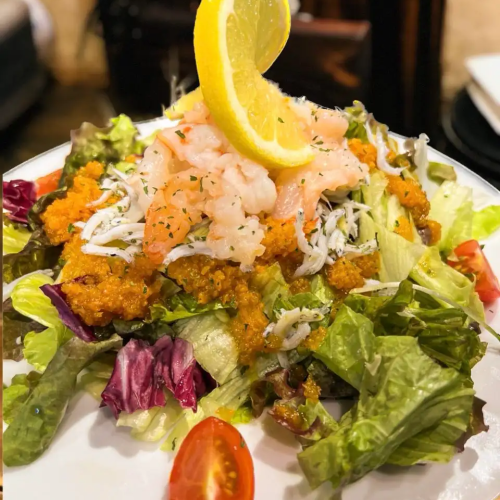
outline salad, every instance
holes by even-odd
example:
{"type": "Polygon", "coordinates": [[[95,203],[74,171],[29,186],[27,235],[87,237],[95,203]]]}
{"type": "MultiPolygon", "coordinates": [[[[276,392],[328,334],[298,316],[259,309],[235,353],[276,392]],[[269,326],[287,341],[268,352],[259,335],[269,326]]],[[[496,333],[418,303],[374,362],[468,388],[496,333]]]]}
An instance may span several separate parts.
{"type": "Polygon", "coordinates": [[[302,446],[298,462],[312,489],[328,481],[338,490],[385,464],[404,466],[430,462],[448,462],[473,435],[487,430],[470,372],[487,351],[480,327],[500,338],[485,322],[484,305],[500,298],[500,286],[479,244],[500,228],[500,205],[474,212],[471,188],[458,184],[453,167],[427,161],[427,136],[398,143],[359,101],[344,110],[328,110],[304,99],[289,98],[261,76],[282,50],[291,28],[287,1],[202,0],[197,17],[194,43],[201,86],[166,111],[171,124],[142,139],[130,118],[120,114],[104,129],[86,123],[71,134],[71,150],[62,169],[34,181],[3,181],[3,317],[4,359],[27,360],[33,371],[14,377],[3,393],[4,416],[3,460],[7,467],[27,465],[40,458],[53,441],[71,399],[80,391],[90,392],[107,412],[137,440],[157,442],[162,451],[179,452],[172,475],[171,498],[185,498],[189,487],[199,492],[208,487],[209,471],[193,487],[189,455],[201,447],[211,454],[205,468],[228,462],[234,468],[219,470],[215,485],[238,498],[252,498],[254,481],[250,454],[235,428],[267,414],[296,437],[302,446]],[[350,400],[353,406],[336,421],[326,409],[327,400],[350,400]],[[439,186],[430,201],[420,183],[426,176],[439,186]]]}

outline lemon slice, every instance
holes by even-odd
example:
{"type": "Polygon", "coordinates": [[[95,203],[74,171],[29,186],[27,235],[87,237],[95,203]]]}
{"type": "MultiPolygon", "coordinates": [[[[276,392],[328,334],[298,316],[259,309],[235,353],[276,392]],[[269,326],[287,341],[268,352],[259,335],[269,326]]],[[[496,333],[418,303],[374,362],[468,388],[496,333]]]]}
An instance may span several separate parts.
{"type": "Polygon", "coordinates": [[[308,141],[295,115],[289,106],[289,98],[285,97],[276,86],[264,79],[261,75],[274,61],[284,47],[290,31],[290,14],[288,0],[203,0],[197,12],[194,42],[196,61],[203,97],[214,119],[236,149],[242,154],[271,168],[296,167],[310,162],[314,156],[308,141]]]}
{"type": "Polygon", "coordinates": [[[165,116],[172,120],[176,120],[182,118],[186,112],[192,110],[195,104],[203,100],[203,96],[200,88],[199,87],[191,92],[183,96],[171,106],[164,111],[165,116]]]}

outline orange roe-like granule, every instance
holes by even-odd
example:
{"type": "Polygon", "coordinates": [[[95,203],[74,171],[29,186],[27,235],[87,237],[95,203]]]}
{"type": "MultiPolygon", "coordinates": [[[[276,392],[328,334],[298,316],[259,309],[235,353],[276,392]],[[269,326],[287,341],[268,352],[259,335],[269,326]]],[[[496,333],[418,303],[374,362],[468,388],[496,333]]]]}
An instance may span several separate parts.
{"type": "Polygon", "coordinates": [[[293,295],[300,293],[304,293],[312,291],[311,290],[311,285],[310,281],[306,278],[302,277],[295,279],[290,283],[290,293],[293,295]]]}
{"type": "Polygon", "coordinates": [[[402,177],[398,176],[387,175],[388,183],[387,188],[390,193],[397,196],[402,206],[408,208],[413,218],[414,222],[417,227],[424,227],[426,224],[426,219],[429,213],[430,205],[425,193],[422,189],[418,182],[412,179],[403,179],[402,177]]]}
{"type": "Polygon", "coordinates": [[[263,311],[263,305],[260,294],[249,289],[247,283],[243,282],[236,285],[235,292],[235,299],[238,309],[237,315],[231,322],[231,332],[237,342],[240,363],[247,365],[251,364],[257,352],[270,351],[279,348],[281,343],[275,345],[274,335],[266,340],[262,334],[269,322],[263,311]]]}
{"type": "Polygon", "coordinates": [[[305,426],[305,422],[303,417],[298,410],[294,408],[290,405],[283,404],[276,402],[272,408],[271,412],[274,418],[279,422],[285,422],[293,428],[299,429],[305,426]]]}
{"type": "Polygon", "coordinates": [[[432,220],[427,220],[427,228],[429,229],[430,233],[430,238],[429,245],[433,245],[439,242],[441,238],[441,224],[436,221],[432,220]]]}
{"type": "Polygon", "coordinates": [[[361,273],[361,270],[350,261],[343,257],[336,260],[333,265],[326,266],[326,275],[327,281],[330,285],[343,292],[346,293],[355,288],[362,287],[364,283],[364,279],[361,273]]]}
{"type": "Polygon", "coordinates": [[[413,243],[414,239],[413,228],[408,218],[404,216],[400,216],[395,222],[394,228],[394,232],[398,234],[407,240],[413,243]]]}
{"type": "Polygon", "coordinates": [[[261,219],[261,224],[266,227],[264,238],[261,243],[265,247],[265,251],[260,260],[265,261],[269,261],[278,256],[284,257],[296,251],[297,247],[297,241],[294,223],[295,223],[294,219],[284,221],[275,219],[270,216],[261,219]]]}
{"type": "Polygon", "coordinates": [[[376,251],[370,254],[361,256],[354,259],[352,261],[355,266],[360,269],[361,274],[364,278],[369,279],[374,277],[380,270],[380,252],[376,251]]]}
{"type": "Polygon", "coordinates": [[[311,375],[309,375],[306,381],[302,385],[304,392],[304,396],[308,399],[312,400],[314,402],[318,401],[321,393],[321,389],[316,383],[311,375]]]}
{"type": "Polygon", "coordinates": [[[193,295],[200,304],[205,304],[219,298],[224,303],[229,302],[235,298],[235,291],[237,283],[246,282],[251,276],[242,272],[238,266],[228,264],[226,261],[216,260],[206,256],[200,255],[194,255],[194,256],[181,258],[171,263],[168,267],[167,271],[169,277],[177,282],[179,286],[183,287],[185,291],[193,295]]]}
{"type": "Polygon", "coordinates": [[[371,143],[365,144],[360,139],[354,138],[348,140],[348,144],[351,151],[361,162],[367,164],[370,170],[373,170],[377,168],[377,150],[374,145],[370,144],[371,143]]]}
{"type": "MultiPolygon", "coordinates": [[[[72,234],[75,228],[71,225],[78,221],[87,221],[95,212],[100,207],[89,207],[88,204],[101,196],[102,192],[99,186],[98,181],[99,177],[103,174],[104,168],[101,163],[93,161],[88,163],[87,165],[79,170],[73,181],[73,186],[69,189],[65,198],[56,200],[51,204],[47,208],[41,216],[45,231],[52,244],[57,245],[67,241],[71,238],[72,234]]],[[[113,197],[108,200],[107,205],[116,202],[117,198],[113,197]]]]}
{"type": "Polygon", "coordinates": [[[326,328],[322,326],[318,327],[320,328],[314,330],[310,333],[306,339],[304,339],[300,345],[303,348],[311,350],[317,350],[323,341],[326,336],[327,332],[326,328]]]}
{"type": "Polygon", "coordinates": [[[146,258],[140,255],[136,257],[133,263],[129,265],[124,259],[83,254],[81,250],[82,240],[75,234],[70,241],[66,244],[61,257],[65,262],[62,274],[63,283],[62,290],[67,295],[67,300],[74,312],[81,316],[84,322],[89,325],[103,326],[109,323],[112,319],[117,318],[128,320],[145,317],[148,311],[151,300],[157,296],[161,283],[156,277],[156,270],[154,265],[146,258]]]}

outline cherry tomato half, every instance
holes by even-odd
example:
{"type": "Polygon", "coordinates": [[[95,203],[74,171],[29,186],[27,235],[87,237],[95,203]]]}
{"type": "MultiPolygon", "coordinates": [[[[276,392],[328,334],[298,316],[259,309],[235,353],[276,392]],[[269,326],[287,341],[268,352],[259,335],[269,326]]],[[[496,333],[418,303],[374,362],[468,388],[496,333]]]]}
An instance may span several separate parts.
{"type": "Polygon", "coordinates": [[[490,302],[500,297],[500,284],[482,250],[479,244],[476,240],[469,240],[458,246],[454,251],[457,260],[448,259],[448,264],[461,272],[465,274],[474,274],[476,277],[476,290],[480,298],[484,302],[490,302]]]}
{"type": "Polygon", "coordinates": [[[254,496],[254,474],[252,458],[244,440],[239,432],[231,425],[214,417],[208,417],[193,428],[183,442],[175,459],[169,482],[169,500],[252,500],[254,496]]]}
{"type": "Polygon", "coordinates": [[[58,187],[58,183],[61,177],[62,173],[62,168],[45,176],[38,178],[35,182],[37,190],[36,194],[38,198],[57,189],[58,187]]]}

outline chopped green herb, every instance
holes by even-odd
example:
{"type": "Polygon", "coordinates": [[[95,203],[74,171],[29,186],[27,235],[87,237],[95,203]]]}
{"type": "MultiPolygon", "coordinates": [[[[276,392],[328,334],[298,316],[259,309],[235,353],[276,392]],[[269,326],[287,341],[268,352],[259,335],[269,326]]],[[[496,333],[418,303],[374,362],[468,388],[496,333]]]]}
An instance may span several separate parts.
{"type": "Polygon", "coordinates": [[[71,223],[69,224],[67,229],[68,233],[73,233],[75,229],[75,226],[71,223]]]}
{"type": "Polygon", "coordinates": [[[175,132],[181,139],[185,139],[186,138],[185,134],[180,131],[181,130],[176,130],[175,132]]]}

